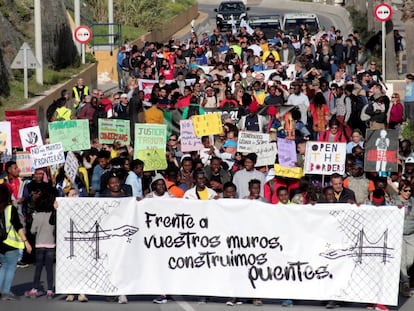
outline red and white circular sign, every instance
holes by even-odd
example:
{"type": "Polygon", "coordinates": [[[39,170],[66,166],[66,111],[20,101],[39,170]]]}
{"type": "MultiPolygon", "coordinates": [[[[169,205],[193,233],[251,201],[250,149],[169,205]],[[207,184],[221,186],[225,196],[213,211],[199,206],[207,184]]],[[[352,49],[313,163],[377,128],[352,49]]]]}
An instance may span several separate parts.
{"type": "Polygon", "coordinates": [[[385,22],[391,19],[392,17],[392,8],[389,4],[383,3],[379,3],[381,4],[376,5],[374,9],[374,15],[377,20],[381,22],[385,22]]]}
{"type": "Polygon", "coordinates": [[[88,26],[80,25],[82,26],[77,27],[74,32],[74,37],[76,41],[82,44],[85,44],[89,42],[92,38],[92,31],[88,26]]]}

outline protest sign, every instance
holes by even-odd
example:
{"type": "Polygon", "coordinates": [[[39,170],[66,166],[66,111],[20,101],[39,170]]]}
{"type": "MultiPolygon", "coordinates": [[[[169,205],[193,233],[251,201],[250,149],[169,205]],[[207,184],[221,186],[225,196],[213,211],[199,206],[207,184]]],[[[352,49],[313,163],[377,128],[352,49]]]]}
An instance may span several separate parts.
{"type": "Polygon", "coordinates": [[[322,142],[310,141],[306,143],[305,162],[305,166],[304,168],[305,174],[313,174],[330,175],[336,173],[343,175],[345,171],[346,143],[338,143],[322,142]]]}
{"type": "Polygon", "coordinates": [[[33,163],[33,167],[36,169],[54,165],[57,165],[65,162],[65,158],[62,143],[53,143],[55,144],[50,144],[34,147],[30,149],[30,151],[33,163]]]}
{"type": "Polygon", "coordinates": [[[302,168],[298,167],[285,167],[281,165],[277,164],[275,164],[274,167],[274,172],[275,176],[286,177],[288,178],[301,179],[304,175],[302,168]]]}
{"type": "Polygon", "coordinates": [[[166,143],[167,129],[166,125],[152,124],[146,124],[136,123],[135,126],[134,159],[141,159],[144,163],[144,167],[146,171],[159,170],[167,168],[166,156],[165,153],[166,143]]]}
{"type": "Polygon", "coordinates": [[[219,110],[221,111],[217,111],[217,108],[204,108],[206,114],[217,113],[220,115],[220,119],[224,113],[228,114],[233,123],[235,123],[239,120],[238,113],[238,109],[226,109],[225,111],[219,110]]]}
{"type": "Polygon", "coordinates": [[[192,116],[192,120],[194,125],[194,129],[196,136],[200,137],[204,136],[215,135],[219,134],[223,132],[222,124],[220,114],[216,113],[199,115],[192,116]]]}
{"type": "Polygon", "coordinates": [[[285,139],[281,138],[277,138],[278,156],[279,164],[284,167],[295,167],[296,165],[297,160],[296,149],[296,144],[294,140],[285,139]]]}
{"type": "Polygon", "coordinates": [[[367,130],[366,135],[364,170],[368,172],[379,172],[383,174],[389,175],[390,172],[398,172],[398,130],[386,129],[382,129],[380,130],[367,130]]]}
{"type": "Polygon", "coordinates": [[[256,145],[260,145],[269,143],[269,139],[270,135],[262,133],[249,131],[240,131],[238,137],[237,146],[237,150],[238,152],[247,153],[255,152],[256,148],[256,145]]]}
{"type": "Polygon", "coordinates": [[[53,143],[61,142],[65,151],[77,151],[90,149],[90,142],[89,121],[85,119],[81,119],[77,120],[61,121],[49,122],[49,130],[50,142],[53,143]]]}
{"type": "Polygon", "coordinates": [[[138,202],[133,198],[58,198],[56,265],[56,292],[95,294],[106,296],[162,293],[174,295],[212,296],[312,300],[337,300],[392,305],[397,305],[398,298],[404,210],[389,206],[358,206],[349,204],[283,205],[276,206],[258,201],[230,199],[217,200],[147,199],[138,202]]]}
{"type": "Polygon", "coordinates": [[[21,147],[22,143],[20,139],[19,130],[25,128],[32,127],[38,125],[37,113],[35,109],[29,109],[27,110],[9,110],[5,111],[6,121],[10,121],[11,123],[12,143],[12,147],[21,147]]]}
{"type": "Polygon", "coordinates": [[[79,163],[76,157],[72,151],[70,151],[67,153],[66,160],[64,166],[64,170],[67,175],[73,184],[74,182],[75,184],[75,180],[78,173],[79,163]]]}
{"type": "Polygon", "coordinates": [[[29,177],[33,174],[35,169],[33,165],[33,161],[30,152],[17,152],[16,155],[16,163],[19,169],[19,177],[29,177]]]}
{"type": "Polygon", "coordinates": [[[0,122],[0,152],[1,152],[9,156],[11,156],[12,152],[12,141],[11,126],[11,122],[7,121],[2,121],[4,122],[0,122]]]}
{"type": "Polygon", "coordinates": [[[274,164],[276,160],[276,156],[278,152],[277,147],[275,142],[267,142],[265,143],[256,145],[254,153],[258,154],[257,155],[257,160],[255,166],[256,167],[265,166],[274,164]]]}
{"type": "Polygon", "coordinates": [[[43,145],[43,141],[40,130],[39,126],[33,126],[35,127],[24,128],[19,130],[20,138],[20,139],[22,143],[23,150],[29,150],[31,147],[43,145]]]}
{"type": "Polygon", "coordinates": [[[130,120],[112,119],[98,119],[98,127],[99,133],[98,135],[99,143],[104,144],[112,144],[116,141],[120,142],[123,145],[130,145],[130,120]]]}
{"type": "Polygon", "coordinates": [[[201,138],[196,136],[194,132],[193,122],[190,118],[189,120],[180,120],[180,140],[181,150],[182,152],[197,151],[203,149],[204,147],[201,142],[201,138]]]}

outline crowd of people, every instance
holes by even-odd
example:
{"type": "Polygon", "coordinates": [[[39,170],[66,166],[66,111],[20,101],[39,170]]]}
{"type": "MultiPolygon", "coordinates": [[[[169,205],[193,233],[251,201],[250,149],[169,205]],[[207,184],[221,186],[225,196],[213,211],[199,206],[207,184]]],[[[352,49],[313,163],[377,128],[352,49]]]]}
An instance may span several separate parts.
{"type": "MultiPolygon", "coordinates": [[[[36,169],[32,178],[20,179],[16,161],[5,162],[3,184],[0,188],[0,233],[4,239],[0,246],[0,288],[3,300],[15,299],[10,290],[17,261],[36,262],[33,286],[25,295],[34,298],[40,294],[39,280],[43,264],[48,272],[46,297],[53,298],[54,217],[54,197],[62,196],[134,197],[138,200],[170,197],[198,200],[235,198],[260,201],[275,205],[286,204],[345,203],[379,205],[394,205],[405,209],[403,256],[401,263],[401,295],[411,297],[410,269],[414,261],[414,218],[412,190],[414,186],[414,157],[411,142],[400,135],[404,122],[414,122],[414,74],[406,74],[405,94],[393,93],[390,99],[375,60],[361,44],[357,31],[344,38],[340,30],[330,27],[327,32],[323,27],[315,34],[308,34],[304,25],[298,35],[276,33],[274,38],[266,38],[261,30],[241,27],[239,33],[220,33],[216,28],[211,36],[204,32],[200,38],[193,32],[190,39],[182,42],[171,40],[167,45],[149,41],[142,47],[123,45],[118,55],[119,92],[107,94],[98,89],[89,89],[80,78],[71,91],[65,90],[48,110],[48,122],[76,119],[89,119],[92,149],[75,152],[79,165],[77,178],[73,183],[61,168],[53,175],[48,168],[36,169]],[[295,140],[297,151],[296,166],[303,168],[307,141],[346,142],[346,169],[343,175],[335,174],[323,180],[319,176],[307,175],[300,179],[277,176],[272,165],[256,167],[257,153],[243,154],[237,151],[238,134],[241,130],[269,133],[273,143],[278,138],[295,140]],[[98,118],[130,119],[132,138],[135,123],[168,124],[169,133],[165,151],[167,170],[145,171],[145,162],[133,158],[133,144],[126,146],[117,141],[110,145],[98,143],[98,118]],[[387,175],[379,170],[372,172],[364,171],[365,134],[367,130],[395,129],[399,132],[398,170],[387,175]],[[205,114],[209,109],[221,113],[223,132],[213,137],[202,137],[203,148],[198,151],[182,152],[180,145],[180,131],[173,125],[173,118],[190,119],[195,115],[205,114]],[[149,95],[139,88],[139,79],[156,80],[149,95]],[[31,255],[32,244],[36,258],[31,255]]],[[[166,296],[159,296],[153,302],[167,303],[166,296]]],[[[232,297],[227,303],[233,306],[240,301],[232,297]]],[[[119,296],[119,303],[128,303],[127,297],[119,296]]],[[[328,302],[327,308],[336,308],[337,302],[328,302]]],[[[387,310],[387,306],[375,305],[378,310],[387,310]]],[[[87,301],[86,295],[79,295],[79,301],[87,301]]],[[[282,305],[289,306],[294,302],[287,299],[282,305]]],[[[262,305],[261,299],[254,299],[253,304],[262,305]]],[[[69,295],[67,301],[74,301],[74,295],[69,295]]]]}

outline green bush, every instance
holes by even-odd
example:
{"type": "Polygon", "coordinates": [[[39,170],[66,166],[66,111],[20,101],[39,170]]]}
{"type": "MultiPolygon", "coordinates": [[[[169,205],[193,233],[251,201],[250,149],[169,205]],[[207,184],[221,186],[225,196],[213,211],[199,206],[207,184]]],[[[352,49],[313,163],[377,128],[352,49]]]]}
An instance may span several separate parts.
{"type": "Polygon", "coordinates": [[[414,142],[414,123],[409,123],[411,124],[404,124],[402,130],[401,134],[404,139],[407,139],[411,141],[412,142],[414,142]]]}

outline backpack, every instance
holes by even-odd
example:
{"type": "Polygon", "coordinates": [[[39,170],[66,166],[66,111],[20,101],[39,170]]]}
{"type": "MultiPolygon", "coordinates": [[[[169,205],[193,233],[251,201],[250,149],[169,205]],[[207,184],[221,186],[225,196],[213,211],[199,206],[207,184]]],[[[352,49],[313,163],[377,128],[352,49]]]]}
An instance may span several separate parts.
{"type": "Polygon", "coordinates": [[[52,104],[51,103],[47,109],[46,114],[46,118],[48,122],[51,122],[54,114],[57,108],[58,108],[57,106],[57,102],[55,99],[52,104]]]}

